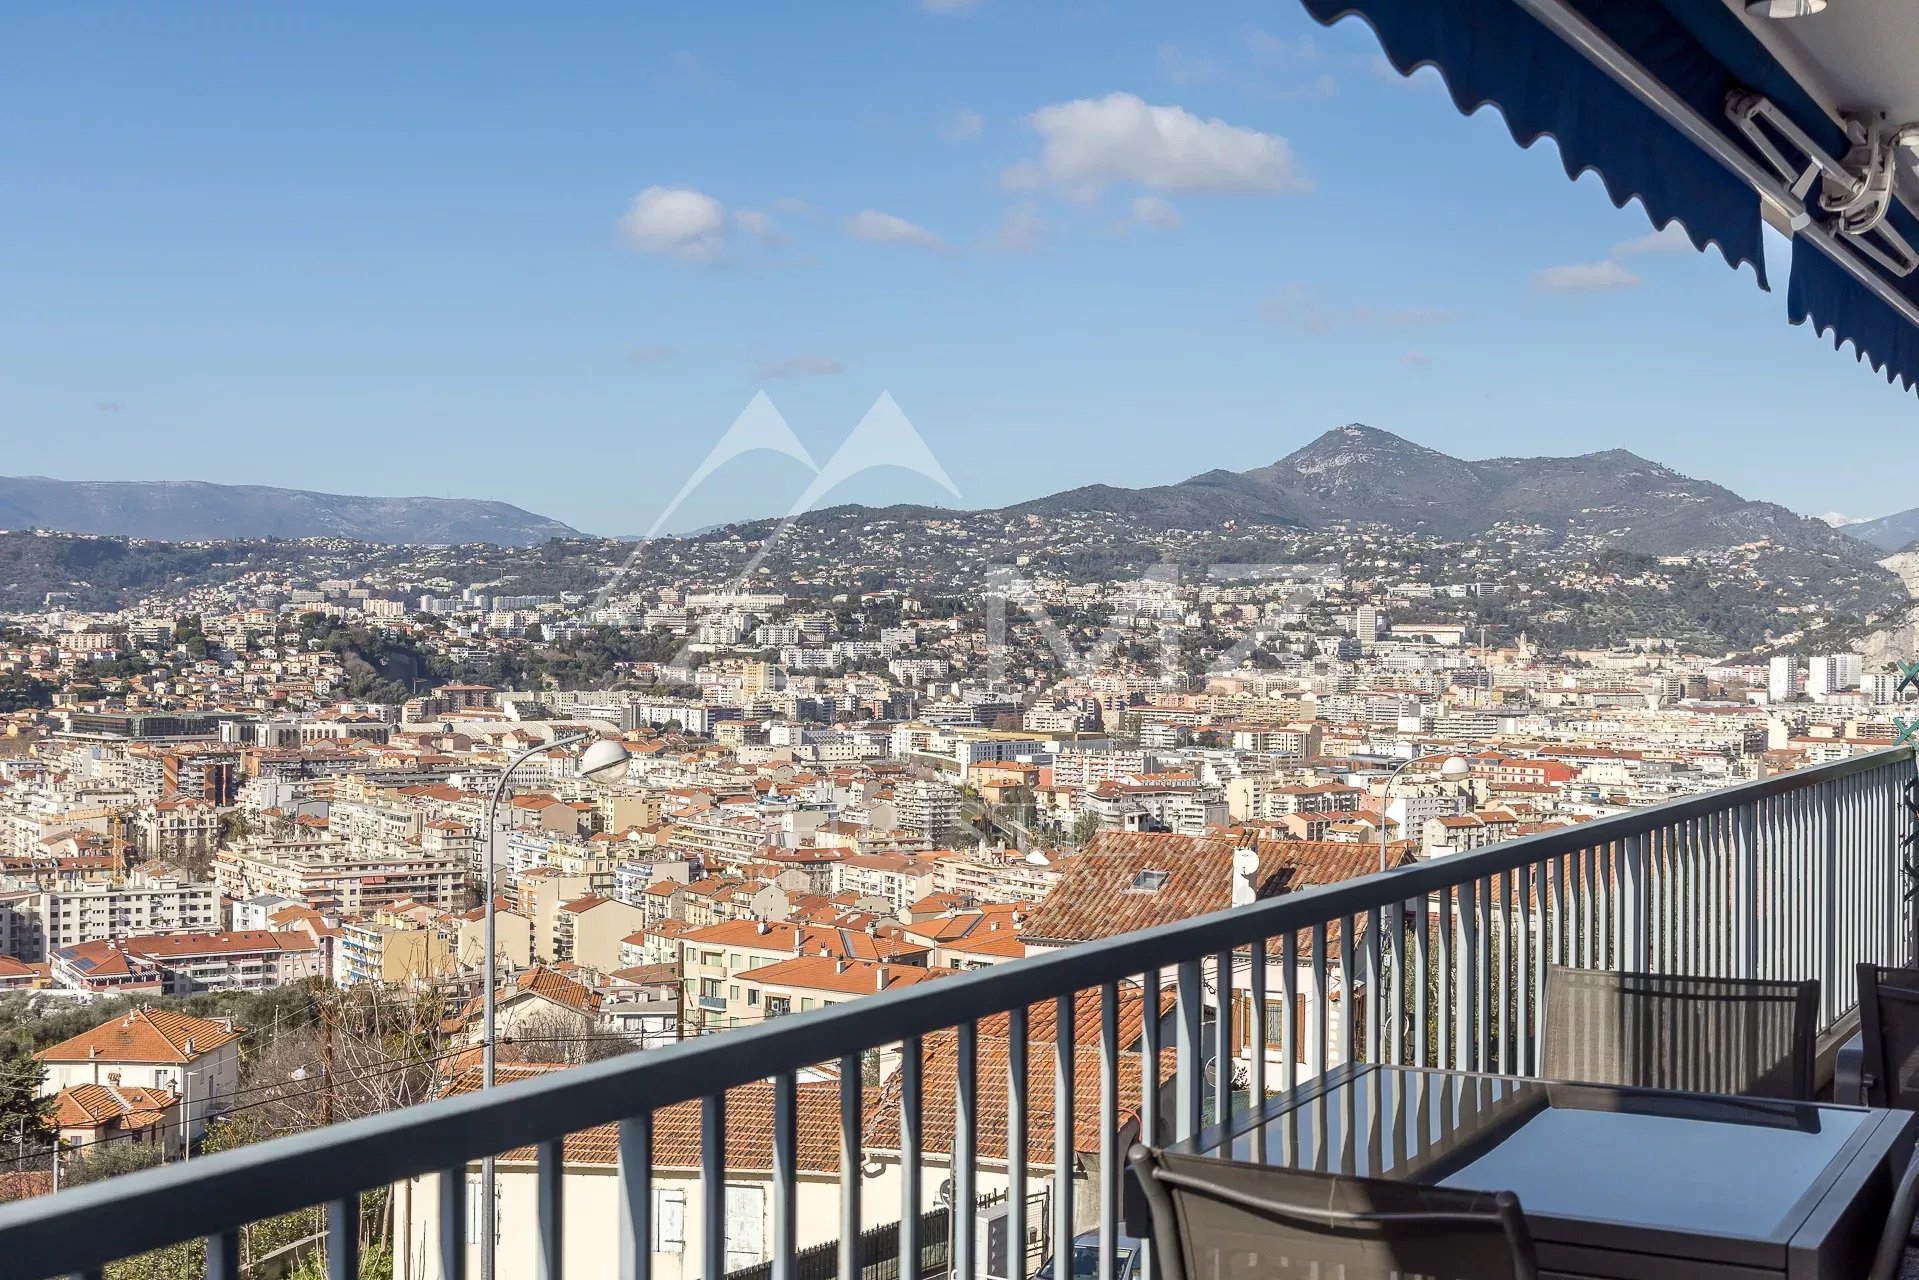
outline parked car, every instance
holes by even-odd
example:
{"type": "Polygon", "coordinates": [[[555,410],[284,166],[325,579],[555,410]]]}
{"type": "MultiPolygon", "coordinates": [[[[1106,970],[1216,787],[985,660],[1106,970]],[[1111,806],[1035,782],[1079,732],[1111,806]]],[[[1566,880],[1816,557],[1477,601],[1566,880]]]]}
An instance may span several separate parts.
{"type": "MultiPolygon", "coordinates": [[[[1074,1237],[1072,1251],[1072,1274],[1069,1280],[1097,1280],[1099,1273],[1099,1231],[1089,1231],[1074,1237]]],[[[1115,1242],[1114,1280],[1138,1280],[1144,1241],[1120,1233],[1115,1242]]],[[[1034,1280],[1054,1280],[1054,1260],[1050,1255],[1035,1274],[1034,1280]]]]}

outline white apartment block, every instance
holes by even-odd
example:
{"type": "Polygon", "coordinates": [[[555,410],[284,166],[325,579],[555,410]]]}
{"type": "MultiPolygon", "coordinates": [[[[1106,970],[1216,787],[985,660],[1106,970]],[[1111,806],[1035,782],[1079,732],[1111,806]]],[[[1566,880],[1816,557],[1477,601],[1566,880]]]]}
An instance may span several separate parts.
{"type": "Polygon", "coordinates": [[[1777,703],[1788,700],[1797,693],[1797,659],[1791,655],[1781,655],[1771,658],[1768,664],[1768,677],[1767,688],[1769,701],[1777,703]]]}
{"type": "Polygon", "coordinates": [[[147,934],[214,931],[220,928],[218,896],[215,885],[171,876],[147,877],[135,870],[121,886],[105,882],[48,891],[41,898],[45,953],[33,959],[45,959],[52,950],[78,943],[147,934]]]}
{"type": "Polygon", "coordinates": [[[960,815],[960,798],[957,791],[942,783],[924,780],[918,780],[895,788],[894,802],[897,824],[900,829],[936,844],[943,843],[958,826],[960,815]]]}
{"type": "Polygon", "coordinates": [[[314,840],[250,841],[220,850],[215,877],[222,895],[238,900],[269,892],[296,899],[328,915],[360,913],[408,898],[444,911],[464,905],[464,859],[457,854],[404,844],[349,842],[328,838],[314,840]]]}

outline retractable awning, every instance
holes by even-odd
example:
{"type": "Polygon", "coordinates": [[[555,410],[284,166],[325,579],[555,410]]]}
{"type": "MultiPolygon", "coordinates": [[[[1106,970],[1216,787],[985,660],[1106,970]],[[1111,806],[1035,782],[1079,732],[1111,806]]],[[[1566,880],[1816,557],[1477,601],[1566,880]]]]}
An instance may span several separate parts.
{"type": "Polygon", "coordinates": [[[1593,170],[1617,206],[1638,197],[1658,227],[1677,221],[1697,248],[1715,247],[1735,267],[1750,263],[1762,288],[1768,286],[1761,242],[1763,222],[1793,237],[1788,319],[1853,344],[1863,360],[1910,389],[1919,378],[1919,174],[1919,49],[1919,0],[1566,0],[1302,0],[1322,24],[1355,14],[1371,24],[1389,60],[1403,73],[1433,65],[1462,113],[1494,104],[1521,145],[1554,138],[1569,177],[1593,170]]]}

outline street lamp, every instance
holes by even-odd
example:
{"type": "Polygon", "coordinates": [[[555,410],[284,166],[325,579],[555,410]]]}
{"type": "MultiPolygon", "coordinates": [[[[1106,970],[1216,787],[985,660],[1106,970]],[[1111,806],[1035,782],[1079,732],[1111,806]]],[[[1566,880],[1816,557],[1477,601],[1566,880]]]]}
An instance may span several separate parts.
{"type": "Polygon", "coordinates": [[[1465,759],[1455,754],[1431,753],[1410,759],[1401,764],[1389,775],[1381,794],[1379,841],[1379,871],[1384,872],[1387,868],[1388,851],[1387,830],[1387,810],[1393,785],[1404,772],[1413,765],[1437,759],[1444,759],[1437,774],[1442,780],[1457,781],[1469,776],[1470,766],[1465,759]]]}
{"type": "MultiPolygon", "coordinates": [[[[580,777],[611,783],[623,779],[631,758],[627,748],[618,739],[599,739],[597,734],[587,730],[532,747],[512,758],[503,770],[493,789],[486,811],[486,856],[483,879],[484,891],[483,1089],[492,1090],[496,1081],[496,1048],[495,1041],[497,950],[495,909],[497,865],[496,844],[496,810],[514,771],[534,755],[596,739],[579,757],[577,772],[580,777]]],[[[482,1235],[481,1280],[493,1280],[495,1273],[495,1220],[496,1176],[494,1155],[487,1155],[483,1161],[481,1225],[482,1235]]]]}

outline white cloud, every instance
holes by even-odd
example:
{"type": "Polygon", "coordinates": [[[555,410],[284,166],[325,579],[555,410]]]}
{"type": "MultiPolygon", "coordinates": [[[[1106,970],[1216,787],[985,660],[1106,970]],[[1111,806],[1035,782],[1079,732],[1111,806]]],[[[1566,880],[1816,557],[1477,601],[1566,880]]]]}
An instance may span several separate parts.
{"type": "Polygon", "coordinates": [[[1178,210],[1168,201],[1157,195],[1142,195],[1132,200],[1125,226],[1164,231],[1178,229],[1184,220],[1178,210]]]}
{"type": "Polygon", "coordinates": [[[663,363],[673,355],[672,347],[661,345],[644,345],[634,348],[629,354],[630,362],[639,367],[647,367],[663,363]]]}
{"type": "Polygon", "coordinates": [[[1203,54],[1192,53],[1174,44],[1163,43],[1156,49],[1161,75],[1171,83],[1183,86],[1217,81],[1225,76],[1227,70],[1218,60],[1203,54]]]}
{"type": "Polygon", "coordinates": [[[1658,230],[1620,242],[1612,247],[1612,256],[1616,258],[1635,255],[1694,251],[1690,238],[1675,220],[1658,230]]]}
{"type": "Polygon", "coordinates": [[[976,140],[983,132],[984,118],[978,111],[968,107],[959,107],[943,121],[940,128],[940,136],[946,141],[954,144],[976,140]]]}
{"type": "Polygon", "coordinates": [[[685,261],[709,261],[719,256],[725,246],[727,215],[724,205],[713,197],[691,188],[652,186],[637,195],[618,225],[627,242],[638,251],[671,255],[685,261]]]}
{"type": "Polygon", "coordinates": [[[915,246],[935,251],[944,251],[947,246],[942,238],[928,229],[896,215],[872,210],[864,210],[846,220],[846,231],[853,237],[870,243],[915,246]]]}
{"type": "Polygon", "coordinates": [[[1046,239],[1049,228],[1032,205],[1023,203],[1010,208],[1001,226],[983,241],[983,247],[995,252],[1012,253],[1027,252],[1038,248],[1046,239]]]}
{"type": "Polygon", "coordinates": [[[784,244],[787,239],[767,213],[751,210],[737,210],[732,217],[736,225],[762,243],[771,245],[784,244]]]}
{"type": "Polygon", "coordinates": [[[1309,333],[1321,333],[1337,328],[1369,328],[1402,329],[1436,327],[1451,324],[1459,319],[1458,313],[1449,309],[1430,306],[1405,306],[1382,308],[1367,304],[1342,304],[1325,302],[1304,284],[1290,284],[1262,301],[1261,310],[1268,320],[1309,333]]]}
{"type": "Polygon", "coordinates": [[[1591,292],[1633,287],[1642,284],[1642,279],[1616,261],[1609,259],[1592,263],[1559,265],[1539,270],[1533,277],[1534,288],[1546,291],[1577,292],[1591,292]]]}
{"type": "Polygon", "coordinates": [[[1836,512],[1828,512],[1818,518],[1830,526],[1837,528],[1864,522],[1871,518],[1865,517],[1855,517],[1836,512]]]}
{"type": "Polygon", "coordinates": [[[1273,96],[1282,100],[1323,100],[1336,96],[1338,89],[1338,82],[1331,74],[1321,73],[1307,82],[1271,91],[1273,96]]]}
{"type": "Polygon", "coordinates": [[[818,355],[802,355],[775,362],[762,362],[756,366],[756,377],[766,379],[837,375],[843,372],[843,365],[837,359],[818,355]]]}
{"type": "Polygon", "coordinates": [[[1055,184],[1074,196],[1091,199],[1108,183],[1121,182],[1156,190],[1227,193],[1282,193],[1312,190],[1312,182],[1301,172],[1289,143],[1281,136],[1197,116],[1177,106],[1148,104],[1133,94],[1117,92],[1098,99],[1081,99],[1042,107],[1028,121],[1044,140],[1040,156],[1008,170],[1003,181],[1016,188],[1055,184]]]}
{"type": "Polygon", "coordinates": [[[1269,61],[1307,60],[1315,57],[1318,51],[1316,43],[1311,33],[1304,33],[1295,38],[1282,37],[1259,29],[1253,29],[1246,32],[1245,43],[1255,56],[1269,61]]]}
{"type": "Polygon", "coordinates": [[[1404,354],[1401,361],[1413,368],[1422,371],[1429,371],[1432,365],[1431,356],[1426,352],[1415,350],[1404,354]]]}

